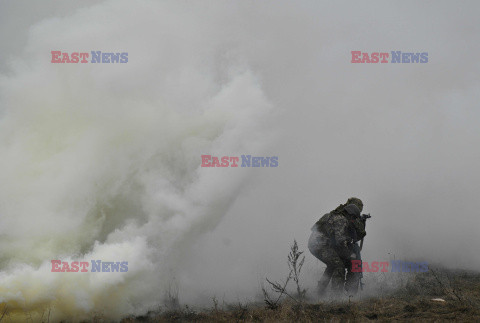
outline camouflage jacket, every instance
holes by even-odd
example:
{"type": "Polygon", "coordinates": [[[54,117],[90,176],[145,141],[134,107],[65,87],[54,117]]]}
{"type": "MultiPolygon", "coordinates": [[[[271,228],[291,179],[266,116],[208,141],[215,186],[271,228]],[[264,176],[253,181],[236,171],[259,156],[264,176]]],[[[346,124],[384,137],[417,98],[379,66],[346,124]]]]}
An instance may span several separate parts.
{"type": "Polygon", "coordinates": [[[324,215],[320,219],[315,225],[316,229],[326,235],[330,240],[330,245],[335,248],[342,257],[348,258],[352,252],[352,248],[354,243],[362,239],[366,235],[364,222],[360,218],[352,216],[337,208],[337,209],[324,215]]]}

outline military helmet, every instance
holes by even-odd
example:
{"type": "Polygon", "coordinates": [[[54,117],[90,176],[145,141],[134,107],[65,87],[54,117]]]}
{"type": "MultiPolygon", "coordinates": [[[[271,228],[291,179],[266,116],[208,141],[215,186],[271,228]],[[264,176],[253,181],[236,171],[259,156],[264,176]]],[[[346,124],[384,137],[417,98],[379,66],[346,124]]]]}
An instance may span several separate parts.
{"type": "Polygon", "coordinates": [[[361,213],[360,209],[354,204],[353,203],[345,206],[344,209],[348,214],[355,216],[360,217],[361,213]]]}
{"type": "Polygon", "coordinates": [[[359,199],[355,197],[352,197],[348,199],[345,205],[353,204],[357,206],[361,213],[363,209],[363,202],[359,199]]]}

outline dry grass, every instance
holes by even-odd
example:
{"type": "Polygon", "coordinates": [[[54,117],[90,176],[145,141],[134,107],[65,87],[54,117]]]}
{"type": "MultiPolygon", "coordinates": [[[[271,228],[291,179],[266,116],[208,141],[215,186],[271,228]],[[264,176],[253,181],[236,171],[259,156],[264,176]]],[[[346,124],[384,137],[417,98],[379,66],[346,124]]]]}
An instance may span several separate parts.
{"type": "Polygon", "coordinates": [[[299,303],[286,300],[275,310],[265,308],[262,304],[233,305],[223,309],[214,308],[210,310],[195,311],[188,307],[141,317],[125,319],[121,322],[305,322],[364,322],[374,320],[381,322],[394,321],[410,322],[414,321],[435,322],[447,321],[480,322],[480,274],[469,272],[457,272],[433,269],[426,273],[411,274],[405,285],[388,295],[354,300],[353,299],[333,302],[299,303]],[[433,298],[443,298],[445,302],[432,301],[433,298]]]}
{"type": "MultiPolygon", "coordinates": [[[[365,322],[370,321],[389,322],[393,321],[404,322],[442,322],[446,321],[467,322],[480,322],[480,272],[454,271],[431,268],[429,272],[381,275],[367,283],[371,290],[363,292],[366,296],[334,301],[315,301],[307,298],[301,300],[284,297],[275,309],[267,308],[262,301],[249,304],[220,304],[216,298],[212,298],[212,307],[208,309],[200,309],[182,305],[178,297],[177,289],[169,290],[162,311],[151,312],[143,316],[124,318],[121,323],[140,322],[365,322]],[[434,298],[442,298],[445,302],[433,301],[434,298]]],[[[50,322],[50,310],[47,308],[40,318],[33,319],[32,313],[24,313],[26,321],[50,322]]],[[[11,318],[8,307],[4,306],[0,311],[0,322],[14,322],[18,321],[11,318]]],[[[111,322],[100,313],[83,322],[111,322]]]]}

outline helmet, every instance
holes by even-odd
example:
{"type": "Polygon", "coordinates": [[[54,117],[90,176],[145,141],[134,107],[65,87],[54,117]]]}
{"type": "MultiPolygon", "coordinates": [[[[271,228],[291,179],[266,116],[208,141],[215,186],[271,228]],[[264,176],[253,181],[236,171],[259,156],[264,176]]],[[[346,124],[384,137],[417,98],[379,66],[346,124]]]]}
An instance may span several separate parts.
{"type": "Polygon", "coordinates": [[[344,209],[348,214],[355,216],[360,217],[361,212],[359,208],[354,204],[349,204],[345,206],[344,209]]]}
{"type": "Polygon", "coordinates": [[[352,197],[348,199],[345,205],[353,204],[357,206],[361,213],[363,209],[363,202],[359,199],[355,197],[352,197]]]}

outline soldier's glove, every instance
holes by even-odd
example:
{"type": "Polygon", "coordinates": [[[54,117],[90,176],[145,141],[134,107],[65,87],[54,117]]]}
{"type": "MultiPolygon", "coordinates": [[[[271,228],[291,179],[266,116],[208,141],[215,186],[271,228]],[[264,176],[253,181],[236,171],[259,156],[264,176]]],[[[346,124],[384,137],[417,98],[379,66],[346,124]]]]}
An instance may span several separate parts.
{"type": "Polygon", "coordinates": [[[352,253],[350,256],[350,259],[356,259],[357,257],[356,253],[352,253]]]}

